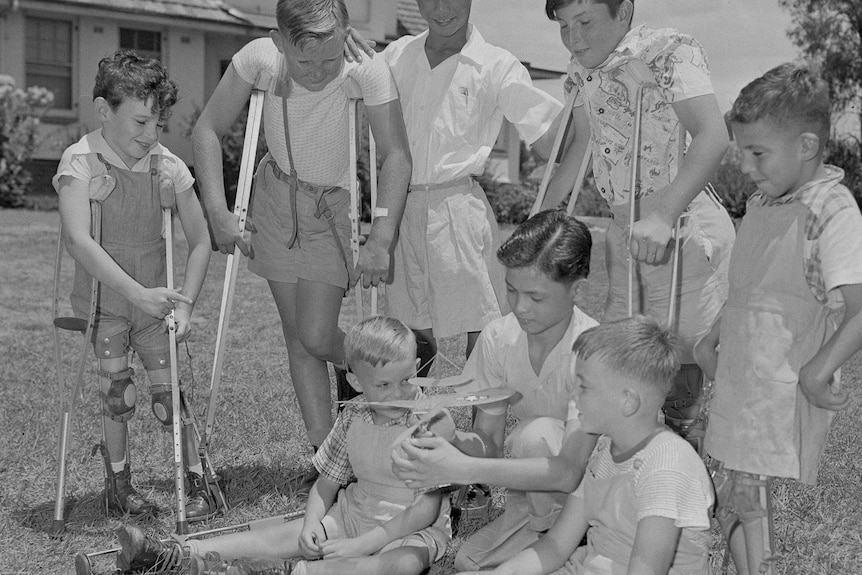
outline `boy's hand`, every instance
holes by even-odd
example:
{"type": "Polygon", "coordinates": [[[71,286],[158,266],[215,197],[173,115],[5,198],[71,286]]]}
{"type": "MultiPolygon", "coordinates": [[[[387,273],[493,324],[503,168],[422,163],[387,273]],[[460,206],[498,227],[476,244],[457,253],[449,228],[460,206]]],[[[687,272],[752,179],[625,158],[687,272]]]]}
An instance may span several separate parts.
{"type": "Polygon", "coordinates": [[[185,340],[191,335],[192,329],[190,318],[191,314],[190,310],[179,307],[174,310],[174,318],[176,329],[176,341],[179,343],[185,340]]]}
{"type": "Polygon", "coordinates": [[[390,254],[388,245],[384,245],[369,238],[365,245],[360,248],[358,262],[352,272],[350,279],[350,286],[354,285],[361,278],[363,287],[366,288],[372,285],[376,286],[389,281],[390,254]]]}
{"type": "Polygon", "coordinates": [[[833,375],[829,374],[829,380],[823,381],[816,377],[817,367],[809,363],[802,367],[799,374],[799,385],[803,394],[812,405],[826,410],[839,411],[848,407],[850,400],[847,390],[841,390],[833,375]]]}
{"type": "Polygon", "coordinates": [[[452,483],[462,483],[457,476],[458,469],[466,469],[469,458],[443,437],[428,437],[426,438],[406,438],[391,451],[392,467],[393,472],[411,488],[427,487],[452,483]]]}
{"type": "Polygon", "coordinates": [[[194,305],[194,300],[184,295],[178,291],[172,290],[165,287],[158,287],[154,288],[143,288],[140,294],[132,300],[142,310],[149,315],[163,320],[178,303],[184,303],[190,305],[194,305]]]}
{"type": "Polygon", "coordinates": [[[664,260],[667,246],[672,238],[673,226],[669,225],[654,212],[645,215],[639,220],[635,222],[631,230],[630,252],[633,258],[648,264],[657,264],[664,260]]]}
{"type": "Polygon", "coordinates": [[[351,557],[367,556],[377,551],[377,549],[369,548],[361,536],[359,537],[344,539],[336,539],[323,542],[321,546],[323,559],[329,559],[351,557]]]}
{"type": "Polygon", "coordinates": [[[695,345],[693,349],[693,354],[696,362],[703,372],[706,379],[714,382],[717,369],[717,364],[719,352],[720,320],[720,316],[714,322],[710,329],[695,345]]]}
{"type": "Polygon", "coordinates": [[[372,40],[365,40],[353,27],[348,27],[348,34],[345,40],[345,48],[344,52],[345,60],[349,62],[362,62],[365,54],[372,59],[375,53],[374,48],[376,42],[372,40]]]}
{"type": "MultiPolygon", "coordinates": [[[[221,253],[227,254],[234,253],[234,246],[238,247],[243,255],[253,259],[254,253],[250,244],[246,242],[241,231],[239,230],[238,219],[232,212],[225,210],[221,210],[218,215],[210,219],[213,237],[216,246],[221,253]]],[[[250,233],[255,233],[256,231],[249,218],[246,222],[246,228],[250,233]]]]}
{"type": "Polygon", "coordinates": [[[310,559],[323,556],[323,549],[322,544],[326,542],[326,533],[321,523],[317,521],[312,523],[304,522],[303,526],[298,539],[299,549],[303,556],[310,559]]]}

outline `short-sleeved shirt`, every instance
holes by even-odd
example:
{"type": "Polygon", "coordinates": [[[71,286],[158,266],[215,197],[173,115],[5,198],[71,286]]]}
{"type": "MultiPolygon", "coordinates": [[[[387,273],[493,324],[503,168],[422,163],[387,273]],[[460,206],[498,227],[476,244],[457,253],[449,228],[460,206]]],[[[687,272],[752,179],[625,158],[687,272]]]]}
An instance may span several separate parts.
{"type": "Polygon", "coordinates": [[[172,180],[175,190],[179,193],[191,189],[194,183],[194,179],[185,163],[165,147],[159,143],[152,147],[145,156],[129,168],[103,137],[102,130],[100,129],[85,135],[77,142],[68,147],[63,153],[56,173],[52,180],[55,191],[59,192],[60,185],[59,180],[62,176],[70,176],[76,179],[88,182],[95,176],[100,175],[93,172],[93,165],[99,166],[99,162],[90,163],[85,156],[96,153],[100,154],[106,162],[121,169],[136,172],[147,172],[150,168],[150,156],[159,155],[163,157],[160,168],[163,174],[172,180]]]}
{"type": "MultiPolygon", "coordinates": [[[[320,91],[310,91],[291,81],[288,99],[288,119],[292,151],[299,179],[315,185],[349,188],[348,99],[361,97],[368,106],[382,105],[398,98],[398,93],[391,73],[382,58],[366,58],[361,64],[345,62],[340,74],[320,91]]],[[[276,162],[284,172],[289,173],[290,167],[285,141],[280,82],[283,76],[284,59],[270,38],[259,38],[246,45],[232,57],[232,64],[239,75],[246,83],[259,85],[266,90],[263,117],[267,144],[276,162]]]]}
{"type": "MultiPolygon", "coordinates": [[[[549,416],[565,422],[578,417],[578,412],[573,396],[574,384],[572,344],[583,331],[599,323],[575,306],[567,331],[545,360],[539,374],[535,373],[530,362],[527,335],[521,328],[515,315],[511,313],[488,324],[481,333],[474,349],[462,372],[475,380],[465,388],[477,392],[489,388],[505,386],[514,389],[522,394],[522,399],[511,407],[514,415],[519,418],[549,416]]],[[[478,405],[479,409],[491,414],[501,414],[499,406],[490,405],[478,405]]]]}
{"type": "Polygon", "coordinates": [[[843,285],[862,284],[862,214],[850,191],[840,183],[844,176],[842,169],[829,165],[825,165],[826,176],[807,183],[794,193],[773,199],[758,191],[749,198],[747,206],[784,205],[790,203],[799,202],[806,207],[805,234],[803,245],[802,263],[806,280],[816,300],[833,311],[843,308],[843,298],[837,289],[843,285]]]}
{"type": "Polygon", "coordinates": [[[712,485],[702,460],[688,443],[669,430],[658,432],[642,449],[618,463],[611,453],[611,439],[606,436],[600,437],[588,464],[583,481],[570,497],[582,499],[589,524],[588,546],[575,554],[572,559],[589,565],[596,555],[604,556],[613,563],[608,573],[625,573],[634,544],[638,522],[647,517],[661,517],[669,519],[682,531],[669,574],[707,572],[710,541],[710,510],[714,502],[712,485]]]}
{"type": "Polygon", "coordinates": [[[546,132],[561,109],[561,105],[555,98],[533,86],[528,71],[511,53],[487,43],[476,28],[470,23],[466,44],[458,54],[452,56],[432,69],[425,54],[425,44],[428,33],[400,38],[388,46],[382,54],[392,71],[398,87],[413,160],[412,184],[441,183],[483,173],[488,158],[498,136],[504,117],[512,123],[527,143],[531,144],[546,132]]]}
{"type": "Polygon", "coordinates": [[[570,84],[580,89],[575,105],[585,105],[591,128],[591,145],[594,173],[600,194],[610,205],[627,203],[630,185],[631,140],[635,116],[635,97],[638,81],[629,67],[634,59],[646,65],[645,76],[657,85],[643,90],[640,166],[641,181],[638,198],[668,186],[678,170],[679,140],[679,121],[671,104],[696,97],[714,93],[703,48],[691,37],[671,29],[652,29],[640,26],[629,31],[605,61],[594,70],[585,69],[573,56],[569,64],[570,84]]]}

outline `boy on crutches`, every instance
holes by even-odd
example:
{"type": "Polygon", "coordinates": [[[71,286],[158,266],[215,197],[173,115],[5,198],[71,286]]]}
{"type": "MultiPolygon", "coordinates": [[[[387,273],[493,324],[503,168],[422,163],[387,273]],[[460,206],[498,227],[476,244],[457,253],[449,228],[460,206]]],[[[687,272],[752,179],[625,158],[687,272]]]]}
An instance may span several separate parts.
{"type": "MultiPolygon", "coordinates": [[[[186,165],[157,141],[176,99],[177,87],[158,60],[140,58],[129,50],[101,59],[94,87],[94,107],[101,128],[86,135],[63,153],[53,184],[59,195],[61,223],[67,249],[77,263],[71,301],[77,317],[87,317],[90,312],[93,277],[98,283],[98,302],[92,340],[99,365],[103,422],[102,450],[108,461],[105,500],[108,508],[123,514],[135,515],[156,512],[156,506],[138,493],[132,485],[126,424],[134,416],[137,394],[128,357],[129,349],[136,351],[149,375],[153,414],[168,428],[173,428],[174,412],[171,370],[177,367],[172,364],[166,318],[173,316],[176,340],[183,341],[191,332],[190,317],[209,263],[209,244],[205,220],[192,186],[194,181],[186,165]],[[166,286],[166,257],[160,189],[168,184],[176,191],[176,207],[190,248],[182,289],[166,286]],[[91,237],[90,185],[97,178],[110,188],[101,202],[101,243],[91,237]]],[[[190,522],[213,516],[219,506],[206,480],[194,436],[182,439],[190,489],[181,512],[190,522]]]]}
{"type": "Polygon", "coordinates": [[[560,24],[562,40],[571,53],[569,84],[578,92],[573,113],[574,136],[541,204],[546,207],[558,206],[572,187],[585,153],[591,153],[598,192],[607,200],[614,217],[606,236],[606,259],[610,284],[603,321],[613,321],[628,315],[628,259],[634,257],[634,313],[646,313],[664,321],[670,305],[673,250],[668,248],[678,218],[684,215],[680,229],[680,273],[675,330],[683,341],[680,371],[664,409],[668,424],[678,430],[690,430],[700,411],[703,377],[692,355],[692,346],[708,328],[726,299],[726,267],[734,235],[733,224],[723,207],[703,189],[725,153],[728,141],[726,127],[714,96],[702,47],[693,38],[668,29],[631,28],[634,7],[632,0],[546,0],[546,15],[560,24]],[[647,85],[642,88],[641,146],[633,154],[635,95],[643,81],[634,70],[648,69],[647,85]],[[687,132],[693,136],[682,163],[680,156],[680,135],[687,132]],[[634,223],[629,227],[630,194],[636,193],[634,223]],[[631,164],[638,157],[640,164],[632,191],[631,164]]]}
{"type": "Polygon", "coordinates": [[[814,485],[834,412],[848,407],[849,395],[839,385],[839,367],[862,347],[862,216],[850,191],[841,183],[843,170],[823,163],[823,153],[831,131],[829,87],[816,73],[806,67],[788,63],[774,68],[742,89],[728,116],[741,153],[741,170],[756,183],[758,190],[750,196],[730,260],[728,302],[706,337],[696,345],[697,359],[714,384],[705,444],[717,493],[716,514],[739,574],[774,573],[776,555],[770,496],[773,477],[786,477],[814,485]]]}

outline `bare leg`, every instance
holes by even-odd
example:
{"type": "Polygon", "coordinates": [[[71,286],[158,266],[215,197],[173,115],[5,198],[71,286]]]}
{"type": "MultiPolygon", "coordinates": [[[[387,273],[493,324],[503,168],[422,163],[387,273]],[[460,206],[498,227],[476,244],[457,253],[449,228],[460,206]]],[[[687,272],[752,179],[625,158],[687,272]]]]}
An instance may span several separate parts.
{"type": "Polygon", "coordinates": [[[268,526],[264,528],[227,534],[207,539],[189,540],[188,544],[192,552],[202,556],[212,552],[217,552],[222,560],[230,560],[245,557],[252,557],[272,559],[288,559],[299,555],[298,539],[304,520],[300,518],[281,524],[268,526]]]}
{"type": "Polygon", "coordinates": [[[404,546],[372,556],[306,562],[307,575],[340,575],[347,573],[354,575],[417,575],[426,570],[429,566],[428,550],[423,547],[404,546]]]}
{"type": "Polygon", "coordinates": [[[331,398],[327,361],[339,364],[343,359],[343,334],[337,324],[344,290],[334,286],[301,280],[296,284],[268,281],[281,318],[284,336],[288,352],[290,372],[310,442],[314,447],[319,447],[332,427],[331,398]]]}

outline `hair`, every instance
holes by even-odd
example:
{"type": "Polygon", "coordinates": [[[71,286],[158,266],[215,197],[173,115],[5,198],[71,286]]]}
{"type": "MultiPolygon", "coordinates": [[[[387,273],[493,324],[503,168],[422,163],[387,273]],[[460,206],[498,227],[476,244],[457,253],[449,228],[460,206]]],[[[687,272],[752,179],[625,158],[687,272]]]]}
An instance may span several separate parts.
{"type": "Polygon", "coordinates": [[[276,8],[276,18],[279,31],[294,45],[303,48],[310,43],[324,41],[338,34],[345,34],[349,26],[349,16],[344,0],[278,0],[276,8]]]}
{"type": "MultiPolygon", "coordinates": [[[[575,2],[579,2],[583,3],[589,1],[595,4],[604,4],[608,6],[609,12],[612,18],[616,18],[620,5],[626,0],[546,0],[545,12],[548,18],[554,22],[556,19],[556,11],[575,2]]],[[[635,1],[636,0],[630,0],[633,6],[635,1]]]]}
{"type": "Polygon", "coordinates": [[[820,137],[822,146],[828,141],[831,125],[831,107],[828,85],[820,76],[817,71],[808,66],[792,63],[784,63],[770,70],[744,87],[728,115],[728,120],[734,123],[749,124],[761,121],[773,122],[780,126],[798,125],[807,131],[811,131],[820,137]]]}
{"type": "Polygon", "coordinates": [[[578,359],[586,360],[594,357],[615,372],[644,384],[663,400],[671,390],[673,380],[679,369],[679,340],[671,331],[652,318],[640,314],[618,321],[599,325],[584,331],[573,344],[573,350],[578,359]]]}
{"type": "Polygon", "coordinates": [[[382,316],[374,316],[363,320],[351,328],[346,335],[344,342],[344,351],[348,366],[353,366],[360,361],[367,363],[373,366],[384,366],[391,362],[416,358],[416,340],[412,331],[402,322],[394,318],[382,316]]]}
{"type": "Polygon", "coordinates": [[[497,251],[498,260],[507,268],[535,267],[556,282],[571,283],[588,276],[592,243],[591,235],[587,226],[573,217],[568,216],[564,210],[548,210],[538,213],[521,224],[497,251]]]}
{"type": "Polygon", "coordinates": [[[158,60],[150,58],[141,58],[133,50],[122,50],[100,60],[93,90],[93,99],[103,97],[114,110],[128,98],[133,98],[145,101],[152,97],[152,111],[163,121],[170,117],[172,107],[176,104],[178,89],[176,84],[169,79],[167,70],[158,60]]]}

